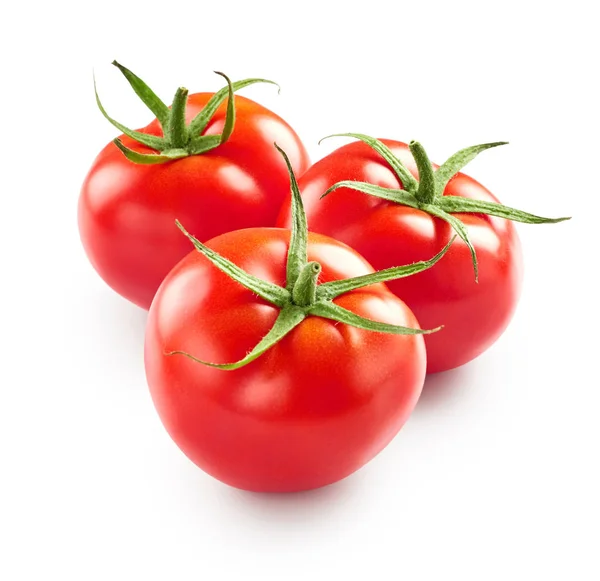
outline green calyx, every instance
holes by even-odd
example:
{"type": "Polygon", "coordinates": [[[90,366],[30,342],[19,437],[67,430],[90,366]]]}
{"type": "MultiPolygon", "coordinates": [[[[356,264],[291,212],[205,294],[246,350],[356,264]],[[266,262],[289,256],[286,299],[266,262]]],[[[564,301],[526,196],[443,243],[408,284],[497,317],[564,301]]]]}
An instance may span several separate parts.
{"type": "Polygon", "coordinates": [[[404,189],[386,188],[363,182],[345,180],[332,185],[321,197],[324,197],[336,189],[344,187],[419,210],[446,221],[470,249],[476,282],[478,278],[478,264],[475,250],[470,240],[465,224],[452,214],[459,213],[475,213],[489,215],[529,224],[555,223],[570,219],[570,217],[553,218],[544,218],[496,203],[454,196],[442,195],[450,179],[455,175],[481,152],[491,148],[506,144],[506,142],[496,142],[477,145],[460,150],[445,161],[438,169],[434,169],[422,145],[415,141],[410,142],[409,147],[415,161],[419,174],[419,180],[415,179],[406,167],[384,143],[370,136],[354,133],[346,133],[327,136],[320,141],[333,137],[350,137],[358,139],[367,144],[385,160],[395,173],[404,189]]]}
{"type": "Polygon", "coordinates": [[[287,257],[286,278],[285,288],[253,276],[202,243],[192,235],[177,221],[177,225],[199,251],[224,273],[249,290],[281,310],[272,328],[254,348],[242,359],[234,363],[220,364],[203,361],[183,351],[172,351],[166,355],[183,355],[199,363],[225,370],[233,370],[244,366],[257,358],[277,343],[308,316],[317,316],[376,332],[404,335],[427,334],[442,329],[422,330],[378,322],[360,316],[334,303],[333,299],[347,292],[378,283],[405,277],[428,269],[440,260],[450,247],[454,238],[435,256],[429,260],[392,268],[353,278],[318,284],[321,266],[318,262],[308,261],[308,233],[306,217],[297,182],[287,155],[275,144],[285,161],[290,175],[292,201],[292,226],[287,257]]]}
{"type": "Polygon", "coordinates": [[[232,83],[224,73],[214,71],[226,80],[227,86],[214,94],[205,106],[190,123],[186,125],[186,109],[188,90],[182,87],[177,90],[170,108],[154,93],[146,83],[129,70],[114,60],[113,64],[121,71],[135,92],[157,119],[162,129],[163,137],[132,130],[110,117],[104,108],[97,93],[95,79],[94,86],[97,105],[105,118],[124,134],[145,146],[157,151],[157,154],[143,154],[125,146],[119,138],[115,139],[114,143],[130,161],[140,164],[159,164],[193,155],[201,154],[214,149],[228,140],[234,130],[235,120],[234,92],[252,84],[261,83],[278,84],[266,79],[252,78],[232,83]],[[217,110],[227,98],[226,119],[222,133],[218,135],[202,135],[217,110]]]}

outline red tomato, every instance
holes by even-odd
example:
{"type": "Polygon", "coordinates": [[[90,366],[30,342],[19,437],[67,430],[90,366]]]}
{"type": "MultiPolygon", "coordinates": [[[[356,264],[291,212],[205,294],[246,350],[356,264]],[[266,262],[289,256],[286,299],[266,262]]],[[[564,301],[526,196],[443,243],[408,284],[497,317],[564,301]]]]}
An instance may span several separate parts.
{"type": "MultiPolygon", "coordinates": [[[[286,122],[271,111],[244,97],[235,96],[237,121],[233,133],[227,142],[208,152],[157,165],[144,165],[130,162],[112,141],[104,148],[94,162],[84,182],[80,196],[78,216],[81,238],[89,259],[102,278],[117,292],[143,308],[148,308],[160,283],[172,267],[190,251],[189,242],[173,224],[177,217],[190,228],[200,240],[206,240],[225,232],[245,227],[274,225],[279,208],[289,190],[289,179],[284,162],[273,146],[274,140],[286,149],[296,172],[300,174],[310,165],[307,153],[298,136],[286,122]]],[[[186,112],[187,123],[206,105],[213,93],[198,93],[189,96],[186,112]]],[[[224,126],[226,103],[222,103],[204,132],[205,136],[219,134],[224,126]]],[[[125,136],[120,136],[123,145],[142,153],[157,153],[125,136]]],[[[140,131],[153,135],[162,135],[159,123],[155,120],[140,131]]]]}
{"type": "MultiPolygon", "coordinates": [[[[171,271],[161,286],[151,307],[146,331],[145,354],[146,373],[153,401],[165,428],[184,453],[201,468],[226,484],[253,491],[297,491],[318,487],[340,480],[363,466],[390,442],[409,416],[421,392],[426,365],[422,335],[396,335],[374,332],[310,315],[259,358],[232,372],[205,366],[180,355],[165,355],[179,349],[205,360],[226,363],[242,359],[270,330],[280,310],[228,277],[201,254],[193,251],[171,271]]],[[[277,285],[285,286],[289,230],[257,228],[227,233],[209,241],[206,245],[250,273],[277,285]]],[[[382,284],[374,284],[339,296],[334,302],[356,314],[389,324],[418,327],[412,312],[382,284]]],[[[373,273],[368,263],[357,253],[340,242],[324,236],[308,234],[308,260],[321,263],[320,283],[373,273]]]]}
{"type": "MultiPolygon", "coordinates": [[[[519,297],[523,267],[520,243],[513,223],[507,219],[479,214],[453,214],[465,224],[478,258],[479,278],[476,283],[470,253],[466,244],[459,239],[453,244],[444,259],[433,267],[416,275],[387,282],[389,288],[411,308],[423,329],[444,325],[443,330],[425,337],[428,373],[439,372],[460,366],[480,355],[496,341],[511,320],[519,297]]],[[[402,184],[387,163],[365,143],[358,141],[341,147],[315,164],[300,178],[299,182],[310,230],[330,236],[348,244],[362,255],[378,270],[426,259],[452,238],[454,232],[446,222],[423,211],[378,198],[347,188],[339,188],[320,200],[321,195],[332,185],[343,180],[353,180],[391,188],[402,188],[402,184]]],[[[459,173],[447,184],[443,194],[493,202],[499,202],[486,188],[467,175],[459,173]]],[[[405,165],[415,177],[419,176],[415,162],[406,144],[390,140],[382,140],[405,165]]],[[[279,226],[289,226],[290,204],[285,200],[278,222],[279,226]]]]}

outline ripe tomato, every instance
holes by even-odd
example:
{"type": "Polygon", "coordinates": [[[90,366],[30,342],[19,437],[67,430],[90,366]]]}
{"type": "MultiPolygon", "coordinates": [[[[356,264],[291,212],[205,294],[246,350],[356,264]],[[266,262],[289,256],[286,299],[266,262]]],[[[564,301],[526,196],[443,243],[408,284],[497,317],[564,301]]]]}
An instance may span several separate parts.
{"type": "MultiPolygon", "coordinates": [[[[307,153],[298,136],[286,122],[270,110],[244,97],[235,96],[235,109],[237,119],[233,133],[226,142],[207,152],[157,164],[135,163],[126,158],[114,142],[107,145],[96,158],[83,184],[79,201],[78,218],[81,238],[89,259],[102,278],[117,292],[143,308],[148,308],[160,283],[172,267],[189,252],[189,243],[173,224],[177,217],[195,232],[202,241],[228,231],[251,226],[273,226],[289,185],[285,164],[272,146],[275,140],[288,151],[295,171],[301,173],[310,165],[307,153]]],[[[199,93],[188,96],[184,119],[189,123],[209,103],[212,93],[199,93]]],[[[216,135],[223,132],[228,107],[223,103],[202,131],[203,135],[216,135]]],[[[123,134],[119,139],[123,146],[143,154],[154,154],[158,152],[123,134]]],[[[159,121],[155,120],[139,131],[154,136],[164,135],[159,121]]]]}
{"type": "MultiPolygon", "coordinates": [[[[202,255],[193,251],[174,268],[162,283],[150,310],[146,333],[145,358],[147,378],[154,404],[169,434],[186,455],[201,468],[226,484],[253,491],[298,491],[322,486],[346,477],[367,462],[389,443],[409,416],[421,392],[426,365],[422,335],[393,335],[364,330],[316,316],[309,316],[257,360],[231,372],[206,366],[182,356],[165,356],[168,351],[183,350],[209,361],[230,362],[241,358],[268,333],[280,311],[218,270],[202,255]]],[[[208,246],[255,276],[285,286],[289,230],[257,228],[227,233],[207,242],[208,246]]],[[[407,306],[380,283],[341,295],[335,302],[359,315],[391,324],[416,327],[417,321],[407,306]]],[[[347,246],[323,235],[309,234],[308,259],[322,264],[320,280],[324,282],[373,273],[367,262],[347,246]]]]}
{"type": "Polygon", "coordinates": [[[449,244],[431,260],[374,273],[369,264],[351,248],[328,237],[308,233],[300,194],[288,159],[282,151],[290,172],[292,199],[292,230],[256,228],[226,233],[204,244],[185,232],[200,253],[190,253],[166,276],[151,307],[146,331],[145,360],[147,379],[155,406],[170,435],[188,457],[207,472],[230,485],[253,491],[298,491],[326,485],[347,476],[369,461],[394,437],[414,407],[422,388],[426,364],[422,334],[432,332],[419,329],[413,313],[380,282],[429,269],[448,251],[449,244]]]}
{"type": "MultiPolygon", "coordinates": [[[[452,245],[446,257],[432,268],[413,276],[388,282],[389,289],[406,302],[424,328],[444,325],[440,332],[425,337],[429,373],[455,368],[475,358],[492,345],[505,329],[513,315],[520,293],[523,268],[520,242],[514,226],[510,220],[471,210],[458,213],[449,206],[446,211],[464,224],[477,257],[478,277],[476,282],[469,247],[461,239],[452,245]]],[[[387,161],[368,144],[376,141],[366,136],[352,135],[366,140],[347,144],[314,164],[300,179],[299,183],[311,231],[325,234],[345,242],[366,258],[377,270],[424,259],[450,239],[454,232],[450,223],[432,214],[435,208],[412,197],[411,206],[374,196],[387,195],[378,189],[373,196],[351,188],[351,182],[361,182],[389,189],[403,189],[402,180],[387,161]],[[329,188],[342,181],[347,187],[341,187],[320,199],[329,188]]],[[[498,205],[498,201],[482,184],[462,173],[456,173],[437,195],[436,205],[441,197],[454,196],[498,205]]],[[[382,140],[383,144],[397,157],[415,179],[420,175],[408,145],[398,141],[382,140]]],[[[512,219],[534,223],[560,221],[541,218],[501,206],[487,210],[510,214],[512,219]]],[[[499,143],[472,147],[455,165],[461,167],[478,152],[499,143]]],[[[285,201],[277,224],[284,227],[290,223],[290,204],[285,201]]],[[[446,172],[447,179],[456,172],[446,172]]]]}

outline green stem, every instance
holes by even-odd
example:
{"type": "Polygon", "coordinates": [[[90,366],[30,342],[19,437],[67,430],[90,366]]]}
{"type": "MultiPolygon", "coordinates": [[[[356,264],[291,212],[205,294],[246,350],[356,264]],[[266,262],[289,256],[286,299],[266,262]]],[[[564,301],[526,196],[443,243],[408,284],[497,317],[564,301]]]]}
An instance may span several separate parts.
{"type": "Polygon", "coordinates": [[[302,307],[307,307],[313,304],[316,300],[317,284],[318,277],[321,271],[321,265],[317,262],[308,262],[301,270],[299,275],[293,287],[292,296],[292,300],[295,305],[302,307]]]}
{"type": "Polygon", "coordinates": [[[435,199],[435,178],[432,165],[423,147],[419,142],[411,141],[409,145],[410,150],[416,162],[419,173],[419,186],[415,194],[418,201],[424,204],[432,204],[435,199]]]}
{"type": "Polygon", "coordinates": [[[186,124],[185,114],[188,92],[186,88],[180,87],[176,91],[171,108],[171,113],[168,124],[166,137],[172,148],[183,148],[187,145],[188,139],[188,130],[186,124]]]}

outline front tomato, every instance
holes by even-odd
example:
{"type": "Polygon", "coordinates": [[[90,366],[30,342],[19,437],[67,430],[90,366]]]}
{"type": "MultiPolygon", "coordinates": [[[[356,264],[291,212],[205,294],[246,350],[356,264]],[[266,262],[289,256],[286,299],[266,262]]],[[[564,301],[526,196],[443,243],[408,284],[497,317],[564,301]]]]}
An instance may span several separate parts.
{"type": "MultiPolygon", "coordinates": [[[[189,252],[188,243],[172,225],[177,217],[191,228],[202,241],[225,232],[250,226],[273,226],[288,187],[288,176],[285,165],[272,146],[275,140],[288,150],[294,169],[301,174],[308,166],[310,161],[298,136],[286,122],[274,113],[251,100],[236,96],[233,109],[233,90],[262,80],[252,79],[231,84],[217,94],[201,93],[190,95],[183,89],[178,90],[171,109],[167,108],[142,81],[122,66],[118,65],[134,88],[158,118],[140,132],[132,132],[110,118],[111,122],[127,133],[105,147],[95,160],[83,184],[79,201],[78,218],[81,240],[91,263],[100,275],[115,291],[143,308],[148,308],[160,283],[172,267],[189,252]]],[[[109,117],[99,103],[102,113],[109,117]]]]}
{"type": "Polygon", "coordinates": [[[310,489],[332,483],[356,471],[387,445],[408,418],[421,392],[426,366],[423,333],[410,309],[380,283],[429,268],[443,257],[449,245],[429,261],[376,273],[360,255],[341,242],[316,234],[307,234],[306,221],[295,179],[292,172],[293,216],[292,231],[273,228],[255,228],[226,233],[204,244],[185,232],[199,251],[190,253],[167,275],[151,306],[146,332],[145,361],[147,378],[154,404],[170,436],[193,462],[223,482],[246,490],[287,492],[310,489]]]}
{"type": "MultiPolygon", "coordinates": [[[[146,335],[145,356],[147,377],[154,404],[170,436],[193,462],[216,478],[235,487],[256,491],[292,491],[309,489],[332,483],[354,472],[386,446],[407,419],[419,397],[425,372],[425,350],[421,335],[392,335],[364,330],[313,315],[306,318],[260,358],[239,369],[227,371],[206,366],[182,356],[165,356],[170,351],[183,350],[210,361],[227,362],[239,360],[272,328],[279,310],[216,269],[203,255],[193,252],[177,265],[163,283],[150,310],[146,335]]],[[[289,231],[277,229],[254,229],[224,234],[206,244],[247,272],[279,285],[285,285],[289,231]]],[[[345,294],[334,302],[361,316],[396,325],[416,327],[417,321],[407,307],[381,284],[345,294]]],[[[308,258],[323,265],[320,280],[327,282],[374,272],[360,256],[342,244],[324,236],[309,235],[308,258]]]]}

